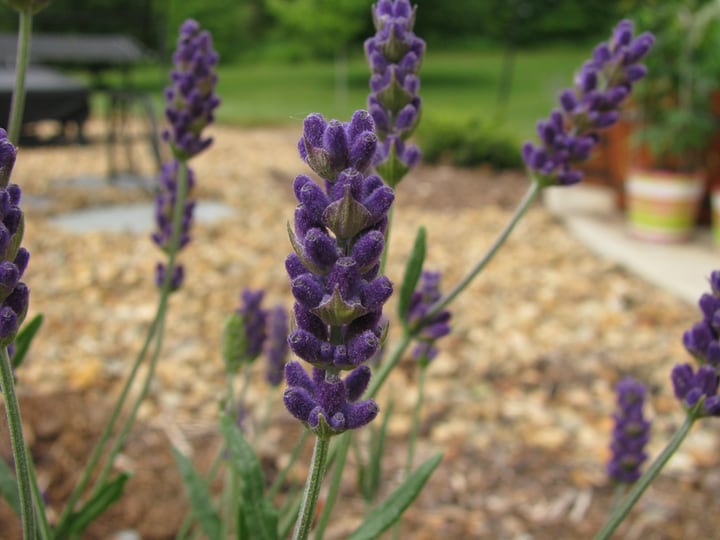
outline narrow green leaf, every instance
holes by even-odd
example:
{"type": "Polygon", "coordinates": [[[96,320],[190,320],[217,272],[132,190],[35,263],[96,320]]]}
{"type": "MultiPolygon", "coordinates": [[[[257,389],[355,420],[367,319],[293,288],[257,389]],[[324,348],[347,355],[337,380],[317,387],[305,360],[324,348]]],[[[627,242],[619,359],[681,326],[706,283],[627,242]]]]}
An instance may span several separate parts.
{"type": "Polygon", "coordinates": [[[12,359],[13,368],[16,369],[21,365],[33,339],[43,323],[44,317],[42,313],[38,314],[31,320],[20,330],[15,339],[15,350],[12,359]]]}
{"type": "Polygon", "coordinates": [[[431,475],[443,458],[440,452],[422,464],[383,502],[370,511],[365,521],[349,536],[347,540],[371,540],[375,539],[399,520],[403,513],[416,498],[431,475]]]}
{"type": "Polygon", "coordinates": [[[221,427],[225,440],[226,445],[232,457],[231,464],[235,469],[237,474],[242,480],[241,488],[242,508],[245,523],[248,530],[253,531],[253,538],[267,540],[277,540],[278,536],[277,525],[277,514],[271,503],[264,496],[265,483],[261,465],[253,449],[245,439],[241,431],[229,417],[223,416],[221,420],[221,427]]]}
{"type": "MultiPolygon", "coordinates": [[[[89,524],[90,524],[122,496],[124,485],[131,475],[127,473],[121,473],[115,478],[104,484],[98,492],[83,505],[81,509],[76,512],[70,517],[65,526],[66,534],[70,536],[79,536],[89,524]]],[[[59,531],[56,536],[60,535],[59,531]]]]}
{"type": "Polygon", "coordinates": [[[383,421],[379,430],[373,438],[369,466],[370,472],[369,485],[371,496],[371,500],[374,500],[377,495],[382,475],[382,458],[385,454],[384,449],[386,440],[389,421],[393,413],[394,402],[390,400],[384,414],[383,421]]]}
{"type": "Polygon", "coordinates": [[[13,471],[4,459],[0,458],[0,494],[7,502],[10,507],[20,516],[20,502],[17,481],[13,471]]]}
{"type": "Polygon", "coordinates": [[[413,248],[407,263],[404,276],[402,281],[398,303],[398,314],[401,320],[406,327],[408,323],[407,319],[410,300],[420,278],[425,257],[426,247],[426,229],[422,225],[418,230],[413,248]]]}
{"type": "Polygon", "coordinates": [[[212,506],[210,492],[206,483],[194,467],[191,461],[177,450],[173,447],[173,452],[185,486],[189,498],[192,511],[197,518],[201,528],[207,537],[211,540],[221,540],[221,521],[219,516],[212,506]]]}

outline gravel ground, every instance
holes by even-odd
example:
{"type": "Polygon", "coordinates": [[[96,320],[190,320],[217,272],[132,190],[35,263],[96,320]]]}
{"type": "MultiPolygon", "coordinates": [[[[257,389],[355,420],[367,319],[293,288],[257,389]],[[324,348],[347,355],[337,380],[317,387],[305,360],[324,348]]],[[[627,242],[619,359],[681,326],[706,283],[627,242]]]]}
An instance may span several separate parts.
{"type": "MultiPolygon", "coordinates": [[[[695,309],[595,255],[575,240],[538,204],[517,228],[504,251],[453,305],[453,331],[429,371],[418,462],[441,450],[445,458],[424,492],[406,514],[402,537],[418,539],[510,538],[559,540],[590,537],[599,527],[612,500],[612,490],[604,476],[614,385],[625,374],[647,381],[652,392],[647,410],[655,423],[649,452],[654,456],[683,418],[667,379],[672,364],[689,360],[680,343],[681,332],[699,317],[695,309]]],[[[47,320],[18,376],[26,429],[52,511],[57,511],[101,426],[154,312],[155,295],[151,275],[159,254],[145,233],[65,232],[46,219],[64,210],[150,200],[146,191],[133,184],[109,184],[101,180],[106,170],[105,146],[22,148],[14,176],[26,196],[26,245],[33,255],[26,277],[32,291],[30,316],[42,311],[47,320]]],[[[290,249],[285,229],[295,204],[290,187],[293,175],[309,172],[295,155],[300,124],[291,128],[215,129],[216,145],[195,162],[198,198],[223,202],[236,210],[229,218],[196,227],[193,242],[181,256],[187,270],[186,286],[172,300],[163,354],[151,392],[118,466],[134,472],[126,497],[90,528],[85,538],[108,538],[121,529],[134,529],[147,539],[171,538],[187,508],[168,447],[174,443],[206,467],[217,447],[216,427],[218,400],[225,386],[218,344],[219,329],[244,287],[266,288],[268,303],[290,303],[283,261],[290,249]]],[[[424,224],[429,231],[427,267],[443,271],[443,284],[452,285],[470,268],[499,231],[526,186],[521,175],[440,167],[422,167],[403,182],[397,195],[388,274],[397,283],[418,226],[424,224]]],[[[717,433],[709,420],[695,432],[628,520],[619,538],[717,538],[715,517],[707,509],[720,491],[717,433]]],[[[286,460],[300,430],[279,404],[280,391],[266,386],[258,363],[246,398],[254,418],[264,414],[266,402],[272,404],[268,427],[256,442],[270,477],[286,460]]],[[[390,379],[380,405],[392,395],[396,410],[390,421],[390,446],[383,464],[384,494],[398,484],[406,453],[406,439],[415,398],[416,368],[407,361],[390,379]]],[[[354,474],[347,474],[342,487],[342,501],[326,538],[343,539],[359,520],[364,506],[354,490],[354,474]]],[[[16,538],[18,534],[5,503],[0,501],[0,538],[16,538]]],[[[1,430],[0,453],[9,455],[5,431],[1,430]]],[[[291,480],[303,481],[301,466],[292,471],[291,480]]]]}

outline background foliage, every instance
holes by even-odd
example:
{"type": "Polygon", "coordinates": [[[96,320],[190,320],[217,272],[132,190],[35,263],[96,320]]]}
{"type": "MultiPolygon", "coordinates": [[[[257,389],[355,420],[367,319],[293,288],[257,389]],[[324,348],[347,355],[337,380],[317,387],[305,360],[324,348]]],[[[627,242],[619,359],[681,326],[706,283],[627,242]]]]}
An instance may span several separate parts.
{"type": "MultiPolygon", "coordinates": [[[[242,57],[279,56],[295,59],[307,57],[334,57],[340,45],[355,50],[372,31],[372,22],[367,15],[372,0],[53,0],[51,6],[37,17],[34,28],[39,31],[68,32],[119,32],[133,35],[153,50],[164,53],[172,49],[178,24],[187,17],[194,17],[214,34],[216,46],[225,61],[242,57]]],[[[604,36],[607,30],[628,7],[643,2],[623,0],[473,0],[415,0],[423,15],[417,21],[416,32],[434,46],[464,47],[471,43],[501,46],[512,44],[529,46],[574,40],[591,41],[604,36]]],[[[7,7],[2,6],[6,17],[0,17],[0,30],[14,30],[17,22],[7,7]]]]}

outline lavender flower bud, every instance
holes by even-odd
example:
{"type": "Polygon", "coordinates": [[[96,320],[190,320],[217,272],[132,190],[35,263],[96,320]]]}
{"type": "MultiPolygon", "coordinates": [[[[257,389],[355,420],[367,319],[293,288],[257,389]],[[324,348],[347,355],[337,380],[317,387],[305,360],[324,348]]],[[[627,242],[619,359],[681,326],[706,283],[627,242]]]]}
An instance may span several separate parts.
{"type": "Polygon", "coordinates": [[[24,222],[23,213],[19,206],[21,198],[21,190],[19,186],[9,183],[16,156],[16,149],[8,139],[7,132],[0,128],[0,346],[7,346],[13,342],[15,336],[27,313],[29,301],[29,290],[25,283],[19,281],[27,266],[29,259],[29,252],[21,246],[24,230],[24,222]]]}
{"type": "Polygon", "coordinates": [[[377,140],[374,130],[374,126],[367,111],[357,111],[358,119],[348,123],[342,123],[336,120],[326,122],[322,115],[314,112],[305,119],[303,135],[298,143],[298,147],[301,158],[320,176],[329,182],[335,182],[344,170],[352,168],[361,173],[365,172],[370,165],[375,154],[377,140]]]}
{"type": "Polygon", "coordinates": [[[349,429],[356,429],[365,425],[376,417],[379,409],[373,400],[359,401],[369,382],[370,376],[369,370],[365,365],[350,373],[345,381],[320,369],[314,368],[312,380],[297,362],[289,362],[285,369],[286,379],[288,386],[284,395],[284,403],[289,412],[320,437],[329,437],[343,432],[349,429]]]}
{"type": "Polygon", "coordinates": [[[414,349],[412,355],[421,365],[426,366],[437,354],[436,341],[450,333],[449,322],[452,316],[448,310],[442,310],[427,321],[423,322],[431,306],[442,297],[439,288],[441,275],[439,272],[423,271],[419,287],[413,293],[410,300],[407,318],[407,322],[411,327],[419,324],[423,324],[416,335],[419,342],[414,349]]]}
{"type": "Polygon", "coordinates": [[[9,141],[7,132],[4,129],[0,128],[0,188],[7,188],[14,165],[16,160],[17,150],[13,144],[9,141]]]}
{"type": "Polygon", "coordinates": [[[598,45],[593,52],[593,57],[583,65],[574,78],[574,87],[561,92],[559,98],[561,109],[552,112],[548,122],[542,122],[539,127],[540,144],[526,143],[522,149],[522,157],[529,171],[541,186],[556,185],[571,185],[581,181],[583,175],[575,166],[589,158],[591,149],[597,142],[597,132],[616,123],[620,117],[619,108],[630,93],[633,83],[645,76],[646,67],[637,63],[652,49],[654,37],[647,32],[633,39],[633,24],[625,20],[618,23],[609,41],[598,45]]]}
{"type": "Polygon", "coordinates": [[[267,312],[267,362],[266,379],[271,386],[278,386],[283,381],[284,369],[286,363],[289,350],[287,341],[288,327],[288,317],[284,308],[280,305],[277,305],[267,312]]]}
{"type": "Polygon", "coordinates": [[[702,319],[696,323],[688,330],[684,332],[682,340],[686,350],[702,364],[708,364],[716,368],[720,368],[720,290],[718,280],[720,273],[713,271],[710,278],[711,293],[705,293],[700,297],[698,305],[702,314],[702,319]]]}
{"type": "Polygon", "coordinates": [[[221,102],[214,92],[217,81],[216,66],[219,58],[212,46],[212,39],[209,32],[201,30],[199,24],[195,21],[188,18],[181,26],[176,50],[173,57],[175,68],[171,75],[173,86],[166,88],[167,107],[166,115],[171,127],[164,132],[164,137],[169,143],[176,157],[183,160],[191,158],[206,149],[211,143],[212,138],[202,138],[202,130],[214,121],[214,110],[221,102]]]}
{"type": "Polygon", "coordinates": [[[674,367],[671,373],[671,378],[675,395],[683,404],[686,409],[695,410],[696,417],[711,416],[720,416],[720,398],[717,394],[718,386],[718,376],[715,368],[708,365],[701,365],[695,373],[689,364],[681,364],[674,367]]]}
{"type": "Polygon", "coordinates": [[[385,150],[376,156],[375,165],[391,187],[395,186],[402,178],[420,159],[419,149],[414,145],[409,157],[397,148],[397,143],[389,144],[390,139],[404,141],[412,134],[419,118],[421,102],[418,96],[419,82],[417,75],[425,48],[425,42],[413,33],[416,8],[412,8],[408,0],[381,0],[371,8],[377,34],[365,41],[365,51],[372,74],[370,81],[371,92],[368,98],[368,107],[378,126],[378,134],[385,150]]]}
{"type": "MultiPolygon", "coordinates": [[[[172,277],[170,278],[169,291],[174,292],[181,288],[184,281],[184,267],[181,265],[176,265],[173,269],[172,277]]],[[[157,263],[155,273],[155,283],[158,288],[163,288],[166,277],[166,266],[162,263],[157,263]]]]}
{"type": "Polygon", "coordinates": [[[612,455],[607,467],[607,471],[610,478],[617,482],[630,484],[636,481],[640,476],[640,467],[647,458],[644,448],[649,440],[650,422],[643,417],[643,404],[646,392],[644,385],[629,377],[620,381],[616,387],[618,410],[613,416],[615,423],[612,435],[611,450],[612,455]]]}

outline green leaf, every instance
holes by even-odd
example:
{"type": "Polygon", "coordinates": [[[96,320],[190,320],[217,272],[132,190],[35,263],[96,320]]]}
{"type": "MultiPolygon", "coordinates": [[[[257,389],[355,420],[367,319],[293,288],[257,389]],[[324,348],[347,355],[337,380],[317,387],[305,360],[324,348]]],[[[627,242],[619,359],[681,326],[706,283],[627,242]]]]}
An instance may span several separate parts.
{"type": "Polygon", "coordinates": [[[95,495],[88,500],[78,511],[73,513],[60,529],[56,531],[54,536],[57,538],[72,537],[81,535],[85,528],[101,515],[103,512],[121,497],[124,489],[124,485],[131,475],[127,473],[121,473],[115,478],[109,481],[102,486],[95,495]]]}
{"type": "Polygon", "coordinates": [[[231,455],[231,464],[242,481],[241,488],[242,508],[246,529],[252,531],[255,539],[277,540],[277,513],[271,504],[264,496],[265,483],[261,465],[253,449],[245,439],[241,431],[229,417],[223,416],[221,420],[221,427],[225,440],[226,445],[231,455]]]}
{"type": "Polygon", "coordinates": [[[185,486],[190,502],[191,509],[197,518],[201,528],[207,537],[211,540],[220,540],[222,536],[221,531],[222,530],[220,518],[212,506],[210,492],[208,487],[204,480],[195,469],[191,461],[177,450],[173,447],[173,452],[185,486]]]}
{"type": "Polygon", "coordinates": [[[367,513],[368,517],[346,540],[371,540],[375,539],[399,520],[403,513],[416,498],[431,475],[442,459],[443,454],[439,453],[422,464],[383,502],[367,513]]]}
{"type": "Polygon", "coordinates": [[[7,502],[10,507],[14,510],[16,514],[20,515],[20,502],[17,481],[12,470],[5,460],[0,458],[0,493],[7,502]]]}
{"type": "Polygon", "coordinates": [[[378,432],[373,432],[373,436],[371,442],[372,446],[370,456],[370,460],[368,465],[370,470],[369,487],[371,491],[371,500],[374,500],[377,494],[382,474],[382,456],[385,456],[384,449],[386,440],[389,421],[392,415],[394,406],[394,402],[391,400],[386,408],[382,424],[378,432]]]}
{"type": "Polygon", "coordinates": [[[32,342],[32,341],[43,323],[44,317],[42,313],[38,314],[31,320],[20,330],[15,339],[15,351],[12,357],[13,368],[16,369],[20,367],[32,342]]]}
{"type": "Polygon", "coordinates": [[[418,230],[412,252],[408,259],[400,291],[398,303],[398,314],[404,326],[408,328],[408,315],[410,300],[420,278],[425,257],[426,249],[426,229],[422,225],[418,230]]]}

